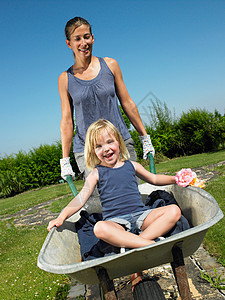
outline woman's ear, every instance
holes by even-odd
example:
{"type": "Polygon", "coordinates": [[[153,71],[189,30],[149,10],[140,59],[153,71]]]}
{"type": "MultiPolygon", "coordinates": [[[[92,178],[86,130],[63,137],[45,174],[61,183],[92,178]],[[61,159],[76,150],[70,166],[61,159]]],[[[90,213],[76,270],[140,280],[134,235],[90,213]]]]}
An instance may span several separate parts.
{"type": "Polygon", "coordinates": [[[67,39],[66,38],[66,43],[69,48],[72,49],[70,43],[71,42],[67,39]]]}

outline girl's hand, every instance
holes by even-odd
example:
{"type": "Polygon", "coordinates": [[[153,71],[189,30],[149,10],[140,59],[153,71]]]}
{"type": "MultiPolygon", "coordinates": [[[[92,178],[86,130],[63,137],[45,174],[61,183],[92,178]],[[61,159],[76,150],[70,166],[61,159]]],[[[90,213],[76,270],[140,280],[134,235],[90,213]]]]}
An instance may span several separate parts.
{"type": "Polygon", "coordinates": [[[48,231],[50,231],[54,226],[59,227],[63,224],[63,220],[59,218],[55,219],[49,222],[49,224],[47,228],[48,231]]]}
{"type": "Polygon", "coordinates": [[[175,182],[176,180],[177,185],[184,187],[188,186],[192,181],[195,178],[197,178],[197,176],[195,172],[194,172],[189,168],[187,169],[182,169],[178,172],[177,173],[175,177],[175,182]]]}

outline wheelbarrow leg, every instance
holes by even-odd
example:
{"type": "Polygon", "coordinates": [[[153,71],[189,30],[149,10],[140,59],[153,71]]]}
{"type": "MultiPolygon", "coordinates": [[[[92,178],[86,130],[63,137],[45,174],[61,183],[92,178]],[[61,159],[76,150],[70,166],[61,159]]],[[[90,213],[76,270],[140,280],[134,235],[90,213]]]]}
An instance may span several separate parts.
{"type": "Polygon", "coordinates": [[[172,249],[173,258],[173,262],[171,264],[175,278],[178,288],[180,295],[182,300],[191,300],[191,294],[189,286],[188,279],[184,262],[183,254],[182,249],[182,242],[175,244],[172,249]]]}
{"type": "Polygon", "coordinates": [[[107,300],[115,300],[117,299],[116,292],[114,287],[113,280],[110,280],[110,279],[107,272],[105,268],[100,267],[96,267],[94,268],[98,277],[100,284],[101,287],[104,295],[104,299],[107,300]]]}

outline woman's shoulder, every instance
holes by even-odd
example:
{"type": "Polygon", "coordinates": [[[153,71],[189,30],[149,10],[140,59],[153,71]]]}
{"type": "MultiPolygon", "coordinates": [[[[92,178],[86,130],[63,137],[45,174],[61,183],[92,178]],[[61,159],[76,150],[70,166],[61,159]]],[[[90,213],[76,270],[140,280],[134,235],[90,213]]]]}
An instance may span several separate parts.
{"type": "Polygon", "coordinates": [[[68,79],[68,73],[72,73],[72,66],[70,67],[66,70],[61,73],[58,78],[58,80],[60,80],[64,81],[68,79]]]}
{"type": "Polygon", "coordinates": [[[103,59],[108,63],[112,63],[117,61],[113,58],[109,57],[103,57],[103,59]]]}
{"type": "Polygon", "coordinates": [[[59,76],[58,80],[58,84],[59,92],[62,92],[67,90],[68,82],[68,78],[66,70],[65,72],[64,72],[59,76]]]}
{"type": "Polygon", "coordinates": [[[68,80],[67,71],[63,71],[65,72],[62,72],[58,78],[58,82],[62,83],[63,82],[67,81],[68,80]]]}
{"type": "Polygon", "coordinates": [[[109,67],[113,74],[116,72],[119,67],[119,66],[118,62],[114,59],[109,57],[105,57],[103,58],[107,65],[109,67]]]}
{"type": "Polygon", "coordinates": [[[116,65],[117,64],[118,66],[118,62],[113,58],[107,57],[103,57],[103,58],[107,64],[114,65],[116,65]]]}

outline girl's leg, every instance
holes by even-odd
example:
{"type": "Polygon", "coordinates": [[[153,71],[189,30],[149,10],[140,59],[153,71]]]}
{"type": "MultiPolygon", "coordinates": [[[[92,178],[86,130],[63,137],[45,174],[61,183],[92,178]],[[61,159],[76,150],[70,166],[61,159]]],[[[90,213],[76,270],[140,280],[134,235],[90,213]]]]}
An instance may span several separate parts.
{"type": "Polygon", "coordinates": [[[110,221],[100,221],[95,224],[94,228],[94,232],[97,237],[112,245],[119,247],[130,248],[137,248],[149,245],[155,242],[152,240],[146,239],[142,237],[126,231],[123,226],[114,222],[110,221]]]}
{"type": "Polygon", "coordinates": [[[180,209],[177,205],[171,204],[173,205],[170,205],[153,209],[145,219],[141,228],[142,230],[141,234],[139,235],[143,238],[153,240],[156,238],[165,234],[173,227],[180,218],[181,217],[181,213],[180,209]]]}

